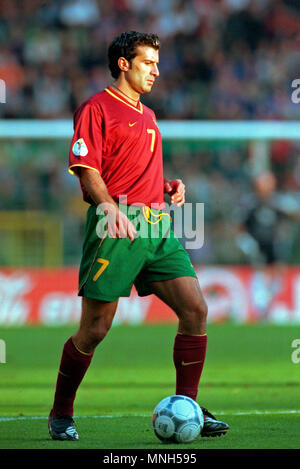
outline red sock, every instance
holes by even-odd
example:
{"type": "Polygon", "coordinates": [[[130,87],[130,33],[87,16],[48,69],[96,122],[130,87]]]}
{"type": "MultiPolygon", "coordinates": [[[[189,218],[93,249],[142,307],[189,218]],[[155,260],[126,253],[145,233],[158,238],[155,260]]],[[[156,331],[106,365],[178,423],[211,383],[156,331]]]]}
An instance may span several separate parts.
{"type": "Polygon", "coordinates": [[[63,349],[57,381],[53,407],[52,411],[54,415],[59,416],[68,415],[73,417],[73,406],[77,390],[90,364],[93,354],[86,354],[78,350],[73,343],[72,339],[70,337],[65,344],[63,349]]]}
{"type": "Polygon", "coordinates": [[[195,400],[197,396],[199,383],[205,359],[207,342],[207,335],[193,335],[177,334],[175,338],[173,357],[174,364],[176,369],[176,394],[185,395],[195,400]]]}

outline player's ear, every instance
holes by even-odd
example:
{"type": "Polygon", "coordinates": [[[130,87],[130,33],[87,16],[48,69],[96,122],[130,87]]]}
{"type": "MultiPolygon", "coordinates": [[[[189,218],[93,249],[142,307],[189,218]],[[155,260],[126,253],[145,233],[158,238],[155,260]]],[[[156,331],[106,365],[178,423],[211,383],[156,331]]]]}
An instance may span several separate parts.
{"type": "Polygon", "coordinates": [[[126,58],[122,57],[121,56],[118,60],[118,65],[121,71],[126,72],[129,70],[130,66],[129,62],[126,58]]]}

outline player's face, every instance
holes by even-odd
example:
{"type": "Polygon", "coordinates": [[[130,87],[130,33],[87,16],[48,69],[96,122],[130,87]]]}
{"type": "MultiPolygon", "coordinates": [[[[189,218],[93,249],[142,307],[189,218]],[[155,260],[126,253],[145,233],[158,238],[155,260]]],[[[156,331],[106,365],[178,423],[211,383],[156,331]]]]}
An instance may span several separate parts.
{"type": "Polygon", "coordinates": [[[148,46],[139,46],[136,50],[137,54],[132,60],[129,68],[125,75],[128,83],[133,90],[140,94],[150,92],[155,81],[155,80],[159,75],[158,67],[159,59],[159,51],[152,48],[148,46]]]}

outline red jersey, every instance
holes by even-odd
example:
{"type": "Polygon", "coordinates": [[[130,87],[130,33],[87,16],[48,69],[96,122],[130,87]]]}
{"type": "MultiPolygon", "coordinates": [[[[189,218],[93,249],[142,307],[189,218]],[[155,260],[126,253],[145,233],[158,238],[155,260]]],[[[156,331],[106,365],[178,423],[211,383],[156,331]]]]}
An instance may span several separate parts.
{"type": "MultiPolygon", "coordinates": [[[[86,167],[98,171],[105,183],[109,193],[114,200],[119,203],[119,196],[127,196],[127,205],[154,204],[160,204],[163,208],[164,198],[164,188],[161,135],[157,125],[154,112],[139,101],[137,108],[109,87],[104,90],[92,96],[77,109],[74,115],[74,134],[71,145],[69,157],[69,170],[72,174],[76,174],[76,167],[86,167]]],[[[84,200],[93,203],[85,188],[81,186],[84,200]]]]}

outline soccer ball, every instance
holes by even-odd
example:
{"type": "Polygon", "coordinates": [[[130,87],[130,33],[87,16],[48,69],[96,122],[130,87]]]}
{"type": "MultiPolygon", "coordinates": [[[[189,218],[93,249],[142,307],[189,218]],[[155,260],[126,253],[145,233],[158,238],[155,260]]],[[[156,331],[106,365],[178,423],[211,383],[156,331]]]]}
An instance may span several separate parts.
{"type": "Polygon", "coordinates": [[[189,443],[195,440],[202,430],[204,423],[204,419],[202,411],[199,405],[192,399],[186,396],[180,395],[173,395],[165,398],[157,404],[153,412],[152,421],[154,432],[159,439],[165,442],[189,443]]]}

